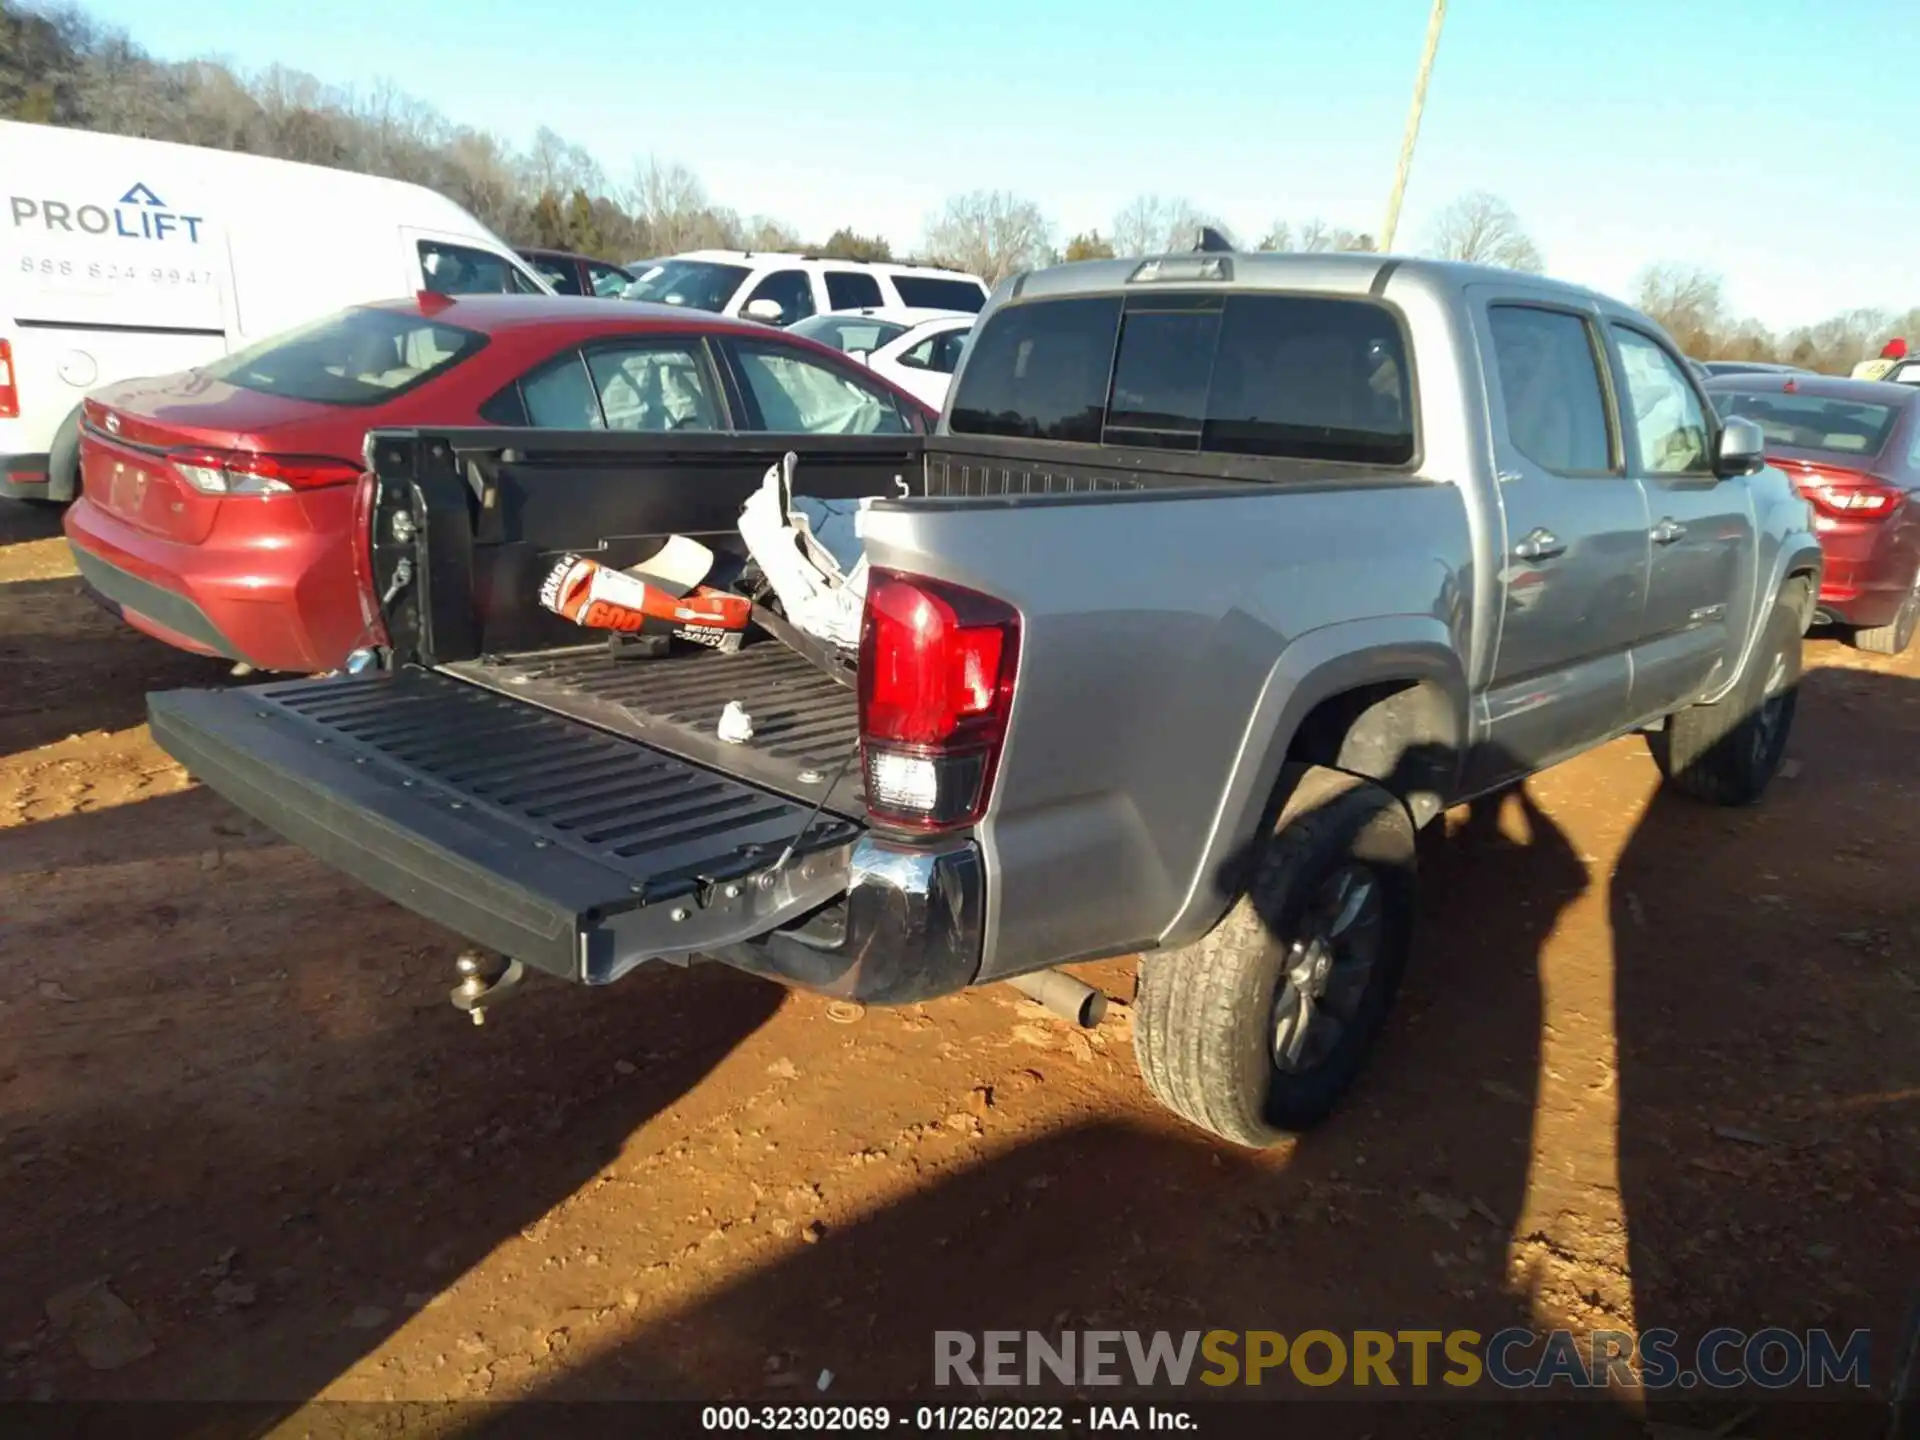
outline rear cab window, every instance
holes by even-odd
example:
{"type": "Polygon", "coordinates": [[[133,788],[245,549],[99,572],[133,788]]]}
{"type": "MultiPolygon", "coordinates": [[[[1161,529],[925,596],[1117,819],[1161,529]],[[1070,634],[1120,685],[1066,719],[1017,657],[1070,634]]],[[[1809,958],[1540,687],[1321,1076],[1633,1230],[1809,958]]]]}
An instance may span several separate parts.
{"type": "Polygon", "coordinates": [[[902,305],[911,308],[941,309],[978,314],[988,297],[985,289],[976,282],[964,279],[895,274],[891,278],[902,305]]]}
{"type": "Polygon", "coordinates": [[[209,377],[240,387],[312,403],[349,406],[378,404],[444,374],[476,354],[487,342],[482,334],[406,312],[369,307],[351,309],[262,341],[202,367],[209,377]]]}
{"type": "Polygon", "coordinates": [[[949,423],[952,432],[1393,467],[1409,465],[1417,453],[1411,380],[1401,325],[1387,307],[1371,300],[1279,294],[1170,291],[1129,296],[1072,297],[1003,307],[974,334],[949,423]]]}

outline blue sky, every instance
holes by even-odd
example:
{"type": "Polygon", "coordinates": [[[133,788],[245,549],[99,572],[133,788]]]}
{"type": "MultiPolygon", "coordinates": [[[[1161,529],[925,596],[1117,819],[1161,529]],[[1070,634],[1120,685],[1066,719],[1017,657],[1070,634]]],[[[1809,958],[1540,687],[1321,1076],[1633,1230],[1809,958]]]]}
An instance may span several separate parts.
{"type": "MultiPolygon", "coordinates": [[[[773,0],[662,4],[580,0],[343,0],[272,6],[253,0],[99,0],[84,7],[164,58],[216,55],[249,69],[280,61],[340,84],[387,78],[451,116],[522,143],[543,123],[591,149],[617,183],[649,152],[694,167],[718,202],[782,217],[815,237],[845,223],[910,244],[947,194],[1003,187],[1037,199],[1063,235],[1098,225],[1139,192],[1183,195],[1256,238],[1274,218],[1379,229],[1426,23],[1429,0],[1186,0],[973,0],[972,5],[773,0]]],[[[1734,306],[1780,328],[1860,305],[1920,305],[1920,196],[1911,151],[1915,13],[1909,0],[1451,0],[1396,248],[1417,249],[1436,211],[1463,190],[1488,189],[1508,199],[1545,252],[1551,273],[1627,296],[1643,264],[1681,259],[1721,271],[1734,306]]]]}

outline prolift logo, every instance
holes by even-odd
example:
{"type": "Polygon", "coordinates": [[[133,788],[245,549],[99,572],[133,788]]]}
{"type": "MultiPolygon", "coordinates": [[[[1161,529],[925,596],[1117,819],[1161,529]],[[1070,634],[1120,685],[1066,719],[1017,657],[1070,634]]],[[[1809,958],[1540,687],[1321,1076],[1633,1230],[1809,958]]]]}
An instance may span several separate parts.
{"type": "Polygon", "coordinates": [[[111,206],[14,195],[8,199],[15,228],[43,228],[47,231],[116,237],[138,241],[179,241],[198,245],[204,217],[172,211],[148,185],[136,182],[111,206]]]}

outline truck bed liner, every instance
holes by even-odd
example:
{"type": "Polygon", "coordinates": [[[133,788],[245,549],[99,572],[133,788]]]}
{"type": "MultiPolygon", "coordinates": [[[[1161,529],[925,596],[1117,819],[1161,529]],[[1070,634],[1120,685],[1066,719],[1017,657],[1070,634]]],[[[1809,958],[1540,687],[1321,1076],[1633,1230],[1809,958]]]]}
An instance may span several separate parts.
{"type": "Polygon", "coordinates": [[[443,673],[714,768],[809,805],[825,800],[824,809],[847,820],[864,820],[865,812],[857,754],[857,697],[797,653],[774,641],[761,641],[730,655],[690,647],[659,658],[616,658],[603,643],[446,664],[443,673]],[[716,726],[728,700],[738,700],[753,718],[755,734],[745,745],[719,741],[716,726]]]}
{"type": "Polygon", "coordinates": [[[601,983],[650,958],[678,959],[753,937],[837,897],[844,888],[846,856],[862,827],[797,802],[651,747],[436,673],[407,667],[397,673],[284,682],[240,690],[166,692],[149,697],[154,739],[202,781],[289,838],[391,898],[485,945],[570,979],[601,983]],[[805,826],[806,834],[778,875],[772,866],[805,826]]]}

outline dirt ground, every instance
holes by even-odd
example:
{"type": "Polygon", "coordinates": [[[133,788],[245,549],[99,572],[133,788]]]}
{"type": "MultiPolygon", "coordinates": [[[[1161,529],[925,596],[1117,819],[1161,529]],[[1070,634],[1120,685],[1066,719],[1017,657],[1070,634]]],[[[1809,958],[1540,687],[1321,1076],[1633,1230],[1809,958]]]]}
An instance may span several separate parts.
{"type": "Polygon", "coordinates": [[[1423,939],[1384,1047],[1354,1100],[1319,1133],[1257,1157],[1211,1143],[1153,1107],[1131,1062],[1128,963],[1083,967],[1119,1004],[1091,1036],[1072,1032],[1002,986],[910,1010],[854,1013],[714,967],[644,972],[599,993],[539,983],[476,1030],[447,1003],[454,938],[330,872],[194,785],[147,737],[146,689],[231,682],[218,665],[175,654],[124,629],[82,598],[52,520],[0,505],[0,1271],[0,1398],[408,1398],[653,1395],[811,1399],[824,1369],[835,1397],[927,1394],[935,1328],[1498,1328],[1502,1325],[1872,1327],[1881,1374],[1920,1277],[1920,661],[1883,662],[1814,640],[1786,775],[1758,808],[1715,812],[1661,795],[1644,740],[1630,737],[1536,780],[1521,801],[1452,816],[1423,859],[1423,939]],[[97,1279],[125,1303],[109,1369],[92,1368],[47,1303],[97,1279]]]}

